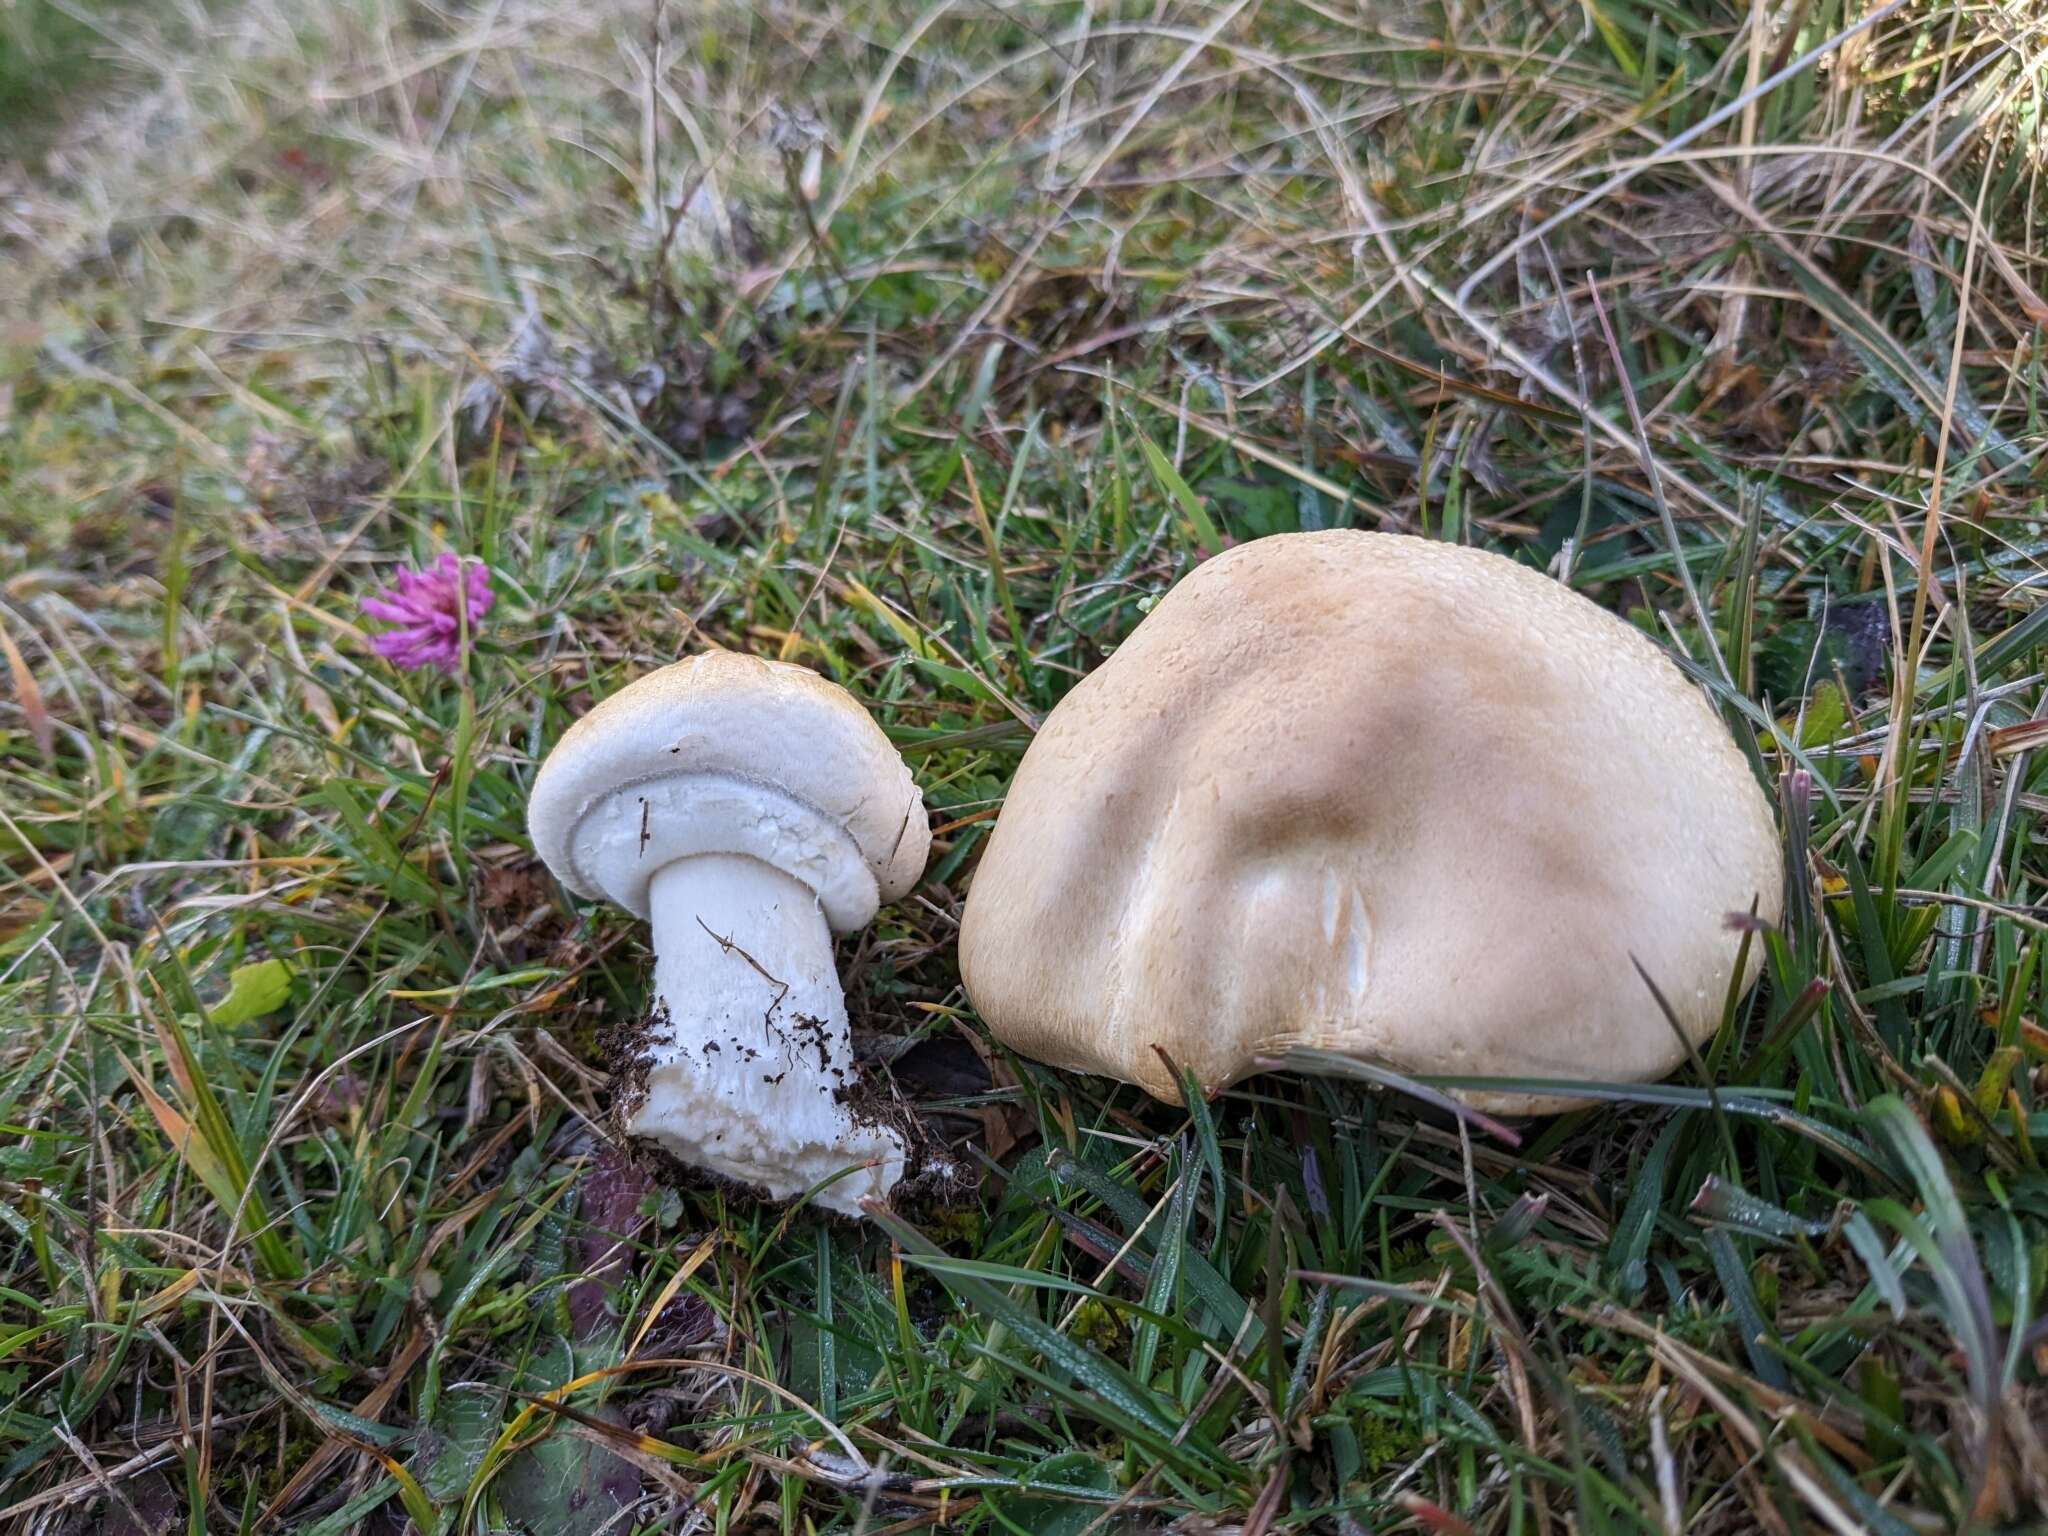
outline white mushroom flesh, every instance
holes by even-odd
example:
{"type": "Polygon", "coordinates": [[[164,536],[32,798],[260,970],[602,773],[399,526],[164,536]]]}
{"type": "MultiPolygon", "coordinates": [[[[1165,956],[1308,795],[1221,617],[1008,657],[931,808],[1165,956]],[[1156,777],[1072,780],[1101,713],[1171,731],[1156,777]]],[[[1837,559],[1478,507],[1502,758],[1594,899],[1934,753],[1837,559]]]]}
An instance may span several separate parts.
{"type": "Polygon", "coordinates": [[[619,1063],[625,1128],[687,1161],[784,1199],[815,1191],[818,1205],[854,1216],[889,1192],[906,1171],[903,1137],[858,1106],[844,999],[833,963],[832,934],[855,931],[914,886],[929,850],[929,826],[913,776],[886,736],[851,694],[803,667],[715,650],[652,672],[604,700],[563,734],[536,777],[528,812],[537,851],[571,890],[607,899],[653,923],[656,1001],[632,1057],[619,1063]]]}
{"type": "Polygon", "coordinates": [[[864,1122],[847,1101],[855,1080],[844,1000],[834,963],[831,933],[817,896],[801,882],[757,859],[740,855],[698,855],[666,864],[649,883],[657,1003],[650,1027],[643,1097],[627,1122],[631,1133],[652,1140],[679,1158],[787,1199],[823,1184],[816,1201],[827,1208],[859,1215],[861,1200],[884,1197],[903,1174],[904,1147],[894,1130],[864,1122]]]}

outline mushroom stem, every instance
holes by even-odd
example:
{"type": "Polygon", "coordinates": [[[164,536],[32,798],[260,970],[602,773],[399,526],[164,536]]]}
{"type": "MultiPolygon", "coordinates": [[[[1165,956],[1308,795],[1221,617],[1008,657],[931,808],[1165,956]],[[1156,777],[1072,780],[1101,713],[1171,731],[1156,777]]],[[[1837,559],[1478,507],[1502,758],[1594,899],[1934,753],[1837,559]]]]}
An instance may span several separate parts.
{"type": "Polygon", "coordinates": [[[830,928],[814,891],[770,864],[743,855],[706,854],[675,860],[655,874],[648,889],[658,1003],[650,1024],[644,1097],[627,1127],[686,1161],[762,1189],[778,1200],[791,1197],[853,1167],[816,1197],[827,1208],[858,1216],[862,1199],[883,1197],[903,1174],[904,1144],[894,1130],[859,1118],[846,1100],[855,1078],[844,998],[835,968],[830,928]]]}

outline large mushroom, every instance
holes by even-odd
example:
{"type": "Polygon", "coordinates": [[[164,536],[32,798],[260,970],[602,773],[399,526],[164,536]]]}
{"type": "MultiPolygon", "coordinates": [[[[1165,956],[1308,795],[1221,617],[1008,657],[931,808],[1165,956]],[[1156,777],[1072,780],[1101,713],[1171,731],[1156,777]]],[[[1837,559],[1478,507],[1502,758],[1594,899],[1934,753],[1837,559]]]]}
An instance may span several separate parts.
{"type": "MultiPolygon", "coordinates": [[[[1339,531],[1262,538],[1202,564],[1157,605],[1113,656],[1059,702],[1028,749],[974,875],[960,939],[968,995],[997,1038],[1037,1060],[1125,1079],[1170,1102],[1180,1093],[1160,1051],[1214,1090],[1296,1047],[1343,1053],[1404,1074],[1636,1081],[1662,1076],[1717,1025],[1741,944],[1730,913],[1779,919],[1783,878],[1770,804],[1702,692],[1642,633],[1541,573],[1488,552],[1410,537],[1339,531]],[[1671,1005],[1682,1040],[1637,971],[1637,962],[1671,1005]]],[[[1570,1094],[1469,1093],[1476,1107],[1539,1114],[1571,1106],[1570,1094]]]]}
{"type": "Polygon", "coordinates": [[[901,1135],[861,1106],[831,936],[859,929],[916,883],[928,852],[929,830],[920,794],[899,754],[851,695],[805,668],[717,650],[651,672],[601,703],[567,730],[538,773],[529,804],[529,826],[539,855],[572,891],[611,901],[652,923],[655,1001],[640,1058],[621,1077],[625,1129],[682,1159],[784,1199],[821,1185],[818,1204],[857,1216],[862,1199],[885,1196],[905,1170],[901,1135]]]}

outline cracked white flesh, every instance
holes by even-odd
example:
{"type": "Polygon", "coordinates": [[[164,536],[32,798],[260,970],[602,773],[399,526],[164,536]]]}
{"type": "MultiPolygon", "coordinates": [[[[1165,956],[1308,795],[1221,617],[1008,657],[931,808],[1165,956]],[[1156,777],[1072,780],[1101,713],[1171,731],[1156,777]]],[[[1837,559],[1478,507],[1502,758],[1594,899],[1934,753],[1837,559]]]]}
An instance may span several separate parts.
{"type": "Polygon", "coordinates": [[[659,869],[648,886],[657,1003],[649,1036],[645,1096],[627,1127],[684,1161],[765,1190],[774,1199],[788,1199],[851,1167],[816,1198],[826,1208],[858,1217],[862,1199],[884,1197],[903,1175],[904,1145],[894,1130],[858,1121],[842,1101],[855,1079],[844,1000],[834,962],[830,930],[816,894],[799,881],[756,858],[706,853],[676,860],[659,869]]]}

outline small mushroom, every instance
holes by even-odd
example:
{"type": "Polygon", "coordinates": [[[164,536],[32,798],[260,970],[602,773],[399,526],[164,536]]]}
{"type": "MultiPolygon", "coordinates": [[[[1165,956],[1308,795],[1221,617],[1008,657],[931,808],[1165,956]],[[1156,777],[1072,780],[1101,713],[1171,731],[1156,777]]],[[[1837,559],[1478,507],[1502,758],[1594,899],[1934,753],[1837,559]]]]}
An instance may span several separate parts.
{"type": "MultiPolygon", "coordinates": [[[[1702,692],[1642,633],[1536,570],[1479,550],[1403,536],[1335,531],[1261,538],[1202,564],[1164,598],[1112,657],[1061,700],[1028,748],[974,876],[961,931],[961,968],[970,998],[997,1037],[1029,1057],[1130,1081],[1171,1102],[1180,1092],[1159,1051],[1214,1090],[1297,1047],[1346,1054],[1404,1074],[1638,1081],[1664,1075],[1717,1026],[1741,943],[1729,914],[1780,918],[1783,874],[1771,806],[1702,692]],[[1669,1001],[1685,1041],[1662,1014],[1636,963],[1669,1001]]],[[[1502,1112],[1551,1113],[1575,1102],[1567,1093],[1471,1092],[1467,1101],[1502,1112]]],[[[1753,981],[1762,945],[1752,945],[1743,984],[1753,981]]]]}
{"type": "Polygon", "coordinates": [[[565,732],[535,778],[528,824],[540,856],[573,892],[609,900],[652,923],[655,999],[637,1083],[629,1084],[624,1127],[685,1161],[786,1199],[857,1166],[818,1195],[822,1206],[857,1216],[862,1199],[885,1196],[905,1169],[901,1134],[858,1106],[844,999],[834,963],[832,935],[857,930],[917,882],[929,848],[929,826],[911,773],[882,732],[850,694],[805,668],[717,650],[656,670],[605,700],[565,732]]]}

